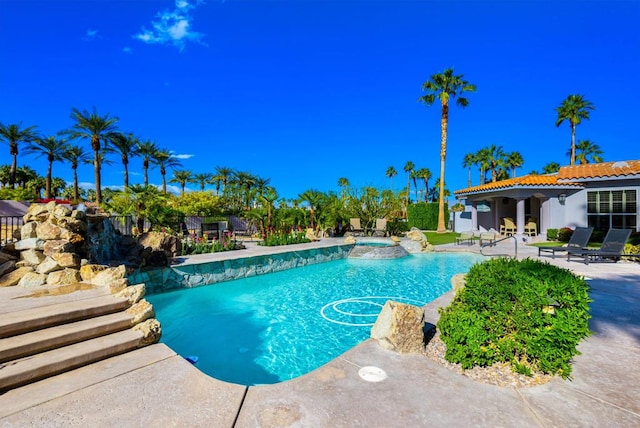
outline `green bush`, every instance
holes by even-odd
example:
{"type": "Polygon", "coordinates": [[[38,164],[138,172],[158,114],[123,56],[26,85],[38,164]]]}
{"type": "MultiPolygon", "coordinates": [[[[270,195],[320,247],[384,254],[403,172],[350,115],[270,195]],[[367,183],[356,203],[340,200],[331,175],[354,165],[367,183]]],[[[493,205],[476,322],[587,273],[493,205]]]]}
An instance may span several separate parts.
{"type": "Polygon", "coordinates": [[[558,236],[558,229],[549,228],[551,229],[547,229],[547,240],[549,241],[553,241],[557,240],[558,236]]]}
{"type": "Polygon", "coordinates": [[[487,261],[473,266],[466,277],[466,285],[456,295],[450,306],[440,309],[440,319],[437,326],[447,347],[445,358],[451,362],[460,363],[465,370],[475,366],[488,366],[496,362],[509,362],[517,373],[528,374],[536,370],[568,378],[571,372],[570,360],[579,353],[576,347],[582,338],[588,336],[589,302],[587,283],[567,270],[537,260],[527,259],[521,261],[502,258],[487,261]]]}
{"type": "Polygon", "coordinates": [[[293,231],[288,233],[279,231],[273,232],[268,232],[264,240],[257,245],[268,246],[274,246],[295,244],[302,243],[306,243],[310,242],[310,241],[303,232],[299,232],[293,231]]]}
{"type": "Polygon", "coordinates": [[[394,236],[399,236],[401,233],[406,232],[410,229],[407,221],[400,219],[395,218],[387,222],[386,229],[389,235],[394,236]]]}
{"type": "Polygon", "coordinates": [[[562,227],[558,232],[558,240],[561,242],[569,242],[570,239],[573,233],[573,229],[566,227],[562,227]]]}
{"type": "MultiPolygon", "coordinates": [[[[438,202],[428,203],[421,202],[419,203],[411,204],[407,206],[408,225],[409,229],[413,227],[423,230],[436,230],[438,222],[438,202]]],[[[445,226],[448,222],[449,217],[447,204],[445,204],[445,226]]]]}

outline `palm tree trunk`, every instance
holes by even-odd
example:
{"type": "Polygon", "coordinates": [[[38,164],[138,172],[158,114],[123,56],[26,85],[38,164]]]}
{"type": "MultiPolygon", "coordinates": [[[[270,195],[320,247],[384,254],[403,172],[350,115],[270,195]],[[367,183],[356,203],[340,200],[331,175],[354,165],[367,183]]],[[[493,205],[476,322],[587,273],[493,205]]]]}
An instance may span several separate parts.
{"type": "Polygon", "coordinates": [[[48,166],[46,179],[45,183],[45,198],[47,199],[51,198],[51,190],[52,170],[52,161],[50,161],[48,166]]]}
{"type": "Polygon", "coordinates": [[[129,187],[129,178],[128,167],[128,163],[124,163],[123,161],[124,171],[124,187],[127,188],[129,187]]]}
{"type": "Polygon", "coordinates": [[[94,153],[94,173],[95,177],[96,195],[96,201],[97,205],[100,205],[102,200],[101,185],[101,176],[99,155],[99,151],[95,150],[94,153]]]}
{"type": "Polygon", "coordinates": [[[575,163],[575,129],[576,125],[572,123],[571,124],[571,153],[570,164],[572,167],[575,163]]]}
{"type": "Polygon", "coordinates": [[[444,100],[442,103],[441,126],[441,131],[440,176],[440,188],[439,197],[438,218],[437,233],[446,233],[444,214],[444,197],[445,175],[446,144],[447,138],[448,112],[448,101],[444,100]]]}
{"type": "Polygon", "coordinates": [[[77,168],[73,168],[73,172],[74,200],[77,203],[79,200],[79,188],[78,183],[77,168]]]}
{"type": "Polygon", "coordinates": [[[144,181],[144,185],[145,187],[148,186],[148,174],[149,162],[146,158],[143,162],[144,181]]]}
{"type": "Polygon", "coordinates": [[[12,157],[12,162],[10,172],[10,181],[9,183],[12,189],[16,188],[15,187],[16,176],[17,166],[17,158],[18,152],[17,147],[17,143],[11,141],[10,146],[10,150],[12,157]]]}
{"type": "Polygon", "coordinates": [[[471,187],[472,186],[471,171],[471,167],[469,167],[468,172],[468,187],[471,187]]]}

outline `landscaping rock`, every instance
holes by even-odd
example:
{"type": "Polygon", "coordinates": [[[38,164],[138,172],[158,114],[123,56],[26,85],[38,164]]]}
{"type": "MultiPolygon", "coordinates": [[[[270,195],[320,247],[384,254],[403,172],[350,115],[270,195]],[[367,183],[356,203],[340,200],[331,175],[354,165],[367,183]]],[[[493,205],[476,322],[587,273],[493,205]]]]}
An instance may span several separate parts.
{"type": "Polygon", "coordinates": [[[80,272],[83,281],[91,282],[96,275],[104,270],[108,269],[108,266],[102,265],[91,264],[81,265],[80,272]]]}
{"type": "Polygon", "coordinates": [[[26,267],[20,267],[0,277],[0,287],[16,286],[20,280],[23,276],[34,271],[35,270],[31,267],[24,266],[26,267]]]}
{"type": "Polygon", "coordinates": [[[54,217],[59,218],[70,217],[72,213],[72,210],[68,207],[64,205],[56,205],[52,213],[54,217]]]}
{"type": "Polygon", "coordinates": [[[424,342],[424,312],[422,308],[393,301],[387,301],[383,307],[371,331],[371,338],[377,340],[382,347],[400,353],[411,353],[424,352],[425,347],[424,342]]]}
{"type": "Polygon", "coordinates": [[[8,260],[0,264],[0,277],[16,269],[16,260],[8,260]]]}
{"type": "Polygon", "coordinates": [[[144,299],[142,299],[130,307],[125,312],[133,317],[131,323],[133,326],[147,320],[155,317],[155,313],[153,307],[149,302],[144,299]]]}
{"type": "Polygon", "coordinates": [[[58,253],[71,253],[74,249],[73,245],[67,240],[60,239],[56,240],[50,240],[45,242],[43,246],[43,251],[46,256],[51,256],[58,253]]]}
{"type": "Polygon", "coordinates": [[[140,342],[139,347],[147,346],[158,342],[161,336],[161,326],[159,322],[155,319],[149,319],[134,326],[132,330],[139,331],[144,335],[140,342]]]}
{"type": "Polygon", "coordinates": [[[114,295],[114,296],[124,298],[128,300],[131,305],[135,304],[143,298],[145,294],[146,290],[145,284],[138,284],[129,286],[114,295]]]}
{"type": "Polygon", "coordinates": [[[66,269],[48,273],[46,281],[48,285],[60,285],[73,284],[81,281],[81,277],[80,272],[76,269],[68,268],[64,268],[66,269]]]}
{"type": "Polygon", "coordinates": [[[63,269],[55,260],[49,257],[47,257],[36,267],[36,272],[42,274],[46,274],[63,269]]]}
{"type": "Polygon", "coordinates": [[[451,282],[452,288],[456,292],[461,289],[465,286],[465,282],[466,274],[458,273],[460,274],[456,274],[451,278],[451,282]]]}
{"type": "Polygon", "coordinates": [[[42,274],[35,272],[28,272],[21,277],[17,285],[26,288],[34,288],[39,287],[46,284],[47,279],[47,275],[42,274]]]}
{"type": "Polygon", "coordinates": [[[62,268],[80,268],[80,258],[77,254],[73,253],[65,252],[55,253],[51,255],[51,258],[57,262],[62,268]]]}
{"type": "Polygon", "coordinates": [[[28,249],[20,253],[20,259],[29,265],[36,266],[40,264],[40,263],[44,261],[45,257],[42,251],[35,249],[28,249]]]}
{"type": "Polygon", "coordinates": [[[121,279],[115,280],[109,284],[109,286],[111,294],[116,294],[120,292],[129,286],[129,282],[127,278],[123,278],[121,279]]]}
{"type": "Polygon", "coordinates": [[[36,229],[39,223],[34,221],[24,224],[20,229],[20,233],[21,239],[36,238],[37,236],[36,229]]]}
{"type": "Polygon", "coordinates": [[[126,277],[126,269],[124,265],[120,265],[120,266],[112,268],[108,267],[105,269],[97,273],[90,281],[93,285],[103,285],[107,286],[113,282],[117,280],[122,279],[126,277]]]}
{"type": "Polygon", "coordinates": [[[167,258],[175,257],[181,253],[181,241],[175,236],[159,232],[149,232],[139,235],[138,244],[144,248],[151,248],[152,251],[163,251],[166,255],[167,258]]]}
{"type": "Polygon", "coordinates": [[[37,238],[26,238],[28,239],[23,239],[15,243],[14,248],[18,251],[22,251],[32,249],[37,249],[42,250],[44,246],[45,241],[41,239],[37,238]]]}

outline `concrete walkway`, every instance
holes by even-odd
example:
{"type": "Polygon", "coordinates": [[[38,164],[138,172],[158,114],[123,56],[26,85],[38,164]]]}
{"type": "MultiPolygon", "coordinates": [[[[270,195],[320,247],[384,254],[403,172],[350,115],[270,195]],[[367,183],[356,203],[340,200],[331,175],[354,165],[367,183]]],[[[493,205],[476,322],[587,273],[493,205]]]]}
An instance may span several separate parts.
{"type": "MultiPolygon", "coordinates": [[[[450,426],[630,426],[640,425],[640,264],[620,262],[615,264],[589,264],[545,257],[549,262],[590,278],[592,305],[591,336],[578,345],[582,355],[576,357],[571,381],[557,378],[545,385],[520,389],[496,387],[479,383],[450,371],[420,355],[400,355],[385,350],[372,341],[362,343],[326,365],[302,377],[275,385],[248,387],[220,382],[203,374],[161,343],[8,392],[0,397],[0,427],[51,426],[116,426],[299,427],[359,427],[450,426]],[[359,378],[358,370],[366,365],[383,369],[389,377],[375,384],[359,378]]],[[[449,293],[426,306],[427,319],[434,323],[437,318],[437,307],[448,304],[453,295],[449,293]]],[[[519,258],[537,255],[537,250],[532,247],[518,246],[519,258]]],[[[8,294],[0,288],[0,307],[5,307],[8,294]]],[[[451,250],[478,250],[477,244],[471,247],[447,246],[451,250]]],[[[509,251],[507,246],[495,250],[509,251]]]]}

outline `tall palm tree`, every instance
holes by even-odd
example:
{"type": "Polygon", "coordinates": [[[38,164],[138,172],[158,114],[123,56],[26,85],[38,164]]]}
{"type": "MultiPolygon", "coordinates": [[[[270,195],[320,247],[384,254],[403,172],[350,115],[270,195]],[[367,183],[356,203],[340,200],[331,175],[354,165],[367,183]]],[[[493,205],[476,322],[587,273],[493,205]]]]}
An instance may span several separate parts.
{"type": "Polygon", "coordinates": [[[441,139],[440,162],[440,180],[438,220],[437,233],[444,233],[446,230],[445,225],[444,206],[445,188],[444,190],[445,176],[445,166],[449,109],[449,103],[450,99],[456,98],[457,105],[466,108],[468,104],[468,100],[462,96],[465,92],[474,92],[477,87],[465,80],[463,75],[455,75],[452,67],[441,73],[432,75],[430,80],[426,81],[423,85],[422,89],[428,93],[419,99],[428,106],[433,105],[438,98],[441,105],[441,139]]]}
{"type": "Polygon", "coordinates": [[[589,118],[589,111],[595,109],[594,105],[590,102],[584,99],[583,95],[571,94],[556,108],[557,114],[556,126],[559,127],[564,121],[568,121],[571,128],[570,165],[575,165],[575,130],[577,125],[580,124],[583,119],[588,120],[589,118]]]}
{"type": "Polygon", "coordinates": [[[96,192],[96,204],[102,203],[101,178],[101,160],[105,157],[101,156],[102,147],[107,145],[112,138],[116,135],[118,117],[110,117],[108,113],[103,116],[99,115],[94,107],[93,112],[88,112],[87,110],[81,111],[76,108],[72,108],[71,118],[75,121],[71,129],[63,132],[73,139],[86,139],[90,140],[92,149],[94,153],[93,157],[96,192]]]}
{"type": "Polygon", "coordinates": [[[341,199],[344,201],[346,198],[346,190],[350,185],[348,178],[344,177],[340,177],[338,180],[338,185],[341,189],[341,199]]]}
{"type": "Polygon", "coordinates": [[[412,173],[415,168],[415,164],[411,161],[407,161],[403,169],[407,174],[407,204],[409,204],[410,186],[411,177],[412,173]]]}
{"type": "Polygon", "coordinates": [[[310,211],[310,215],[311,227],[315,229],[316,225],[316,212],[319,206],[322,202],[325,196],[322,192],[313,189],[309,189],[299,195],[298,200],[301,202],[307,202],[309,206],[310,211]]]}
{"type": "Polygon", "coordinates": [[[415,169],[411,171],[410,176],[414,186],[414,191],[415,197],[416,202],[420,202],[419,193],[418,195],[417,180],[418,176],[417,173],[417,169],[416,171],[415,169]]]}
{"type": "Polygon", "coordinates": [[[393,166],[389,166],[386,171],[385,176],[389,178],[391,183],[391,189],[393,192],[393,177],[397,175],[397,172],[393,166]]]}
{"type": "Polygon", "coordinates": [[[233,176],[234,171],[233,169],[226,167],[215,167],[216,172],[215,176],[216,184],[216,192],[219,196],[221,184],[223,193],[232,174],[233,176]]]}
{"type": "Polygon", "coordinates": [[[54,136],[50,136],[46,137],[38,137],[27,144],[25,152],[30,154],[34,154],[37,157],[45,156],[48,162],[48,166],[45,185],[45,198],[50,199],[52,196],[51,186],[52,178],[52,166],[54,161],[62,161],[67,148],[66,141],[63,139],[59,139],[54,136]]]}
{"type": "Polygon", "coordinates": [[[12,162],[10,172],[10,177],[9,184],[13,190],[16,180],[17,158],[19,151],[19,144],[23,142],[27,143],[34,140],[37,136],[36,131],[36,126],[32,126],[21,129],[23,123],[5,125],[0,122],[0,141],[3,141],[9,144],[10,154],[12,157],[12,162]]]}
{"type": "Polygon", "coordinates": [[[506,154],[501,146],[497,146],[493,144],[487,149],[490,155],[489,160],[489,167],[491,171],[492,182],[496,182],[499,171],[500,168],[504,166],[504,162],[506,154]]]}
{"type": "Polygon", "coordinates": [[[144,185],[145,187],[149,185],[148,175],[148,171],[151,163],[159,149],[155,142],[148,140],[147,141],[139,142],[136,152],[137,151],[138,156],[142,157],[143,161],[143,167],[144,185]]]}
{"type": "Polygon", "coordinates": [[[486,172],[489,171],[492,154],[489,148],[486,147],[481,149],[475,154],[476,164],[478,165],[480,174],[480,184],[485,184],[487,181],[486,176],[486,172]]]}
{"type": "Polygon", "coordinates": [[[181,187],[181,195],[184,195],[185,191],[185,187],[187,182],[192,182],[193,178],[192,172],[188,170],[174,170],[173,174],[173,178],[168,181],[171,183],[179,183],[181,187]]]}
{"type": "Polygon", "coordinates": [[[602,156],[603,152],[598,145],[593,142],[589,140],[580,140],[576,145],[576,161],[581,164],[587,164],[591,161],[598,163],[603,161],[602,156]]]}
{"type": "Polygon", "coordinates": [[[524,165],[524,160],[522,156],[519,152],[515,151],[508,154],[505,161],[505,166],[511,168],[511,178],[516,177],[516,169],[524,165]]]}
{"type": "Polygon", "coordinates": [[[200,185],[200,190],[203,192],[206,184],[211,184],[212,178],[213,180],[213,175],[210,173],[197,173],[193,175],[192,180],[193,183],[199,183],[200,185]]]}
{"type": "Polygon", "coordinates": [[[553,174],[558,172],[560,168],[560,164],[556,162],[550,162],[544,166],[542,170],[542,174],[553,174]]]}
{"type": "Polygon", "coordinates": [[[424,202],[427,202],[428,198],[429,191],[429,187],[428,183],[429,181],[432,177],[432,175],[431,171],[427,168],[420,168],[416,173],[416,177],[424,180],[425,185],[424,202]]]}
{"type": "Polygon", "coordinates": [[[472,187],[471,171],[472,167],[476,164],[476,154],[472,153],[466,153],[463,159],[462,165],[464,168],[468,168],[468,187],[472,187]]]}
{"type": "Polygon", "coordinates": [[[153,155],[152,162],[159,167],[160,172],[162,179],[162,190],[163,194],[167,194],[166,187],[166,178],[167,168],[174,169],[183,166],[180,160],[172,156],[171,152],[164,149],[160,149],[153,155]]]}
{"type": "Polygon", "coordinates": [[[67,149],[63,155],[65,159],[69,161],[71,165],[73,172],[73,181],[74,197],[74,201],[79,201],[79,191],[77,171],[78,165],[81,163],[86,163],[90,158],[89,154],[85,151],[83,147],[74,145],[68,145],[67,149]]]}
{"type": "Polygon", "coordinates": [[[132,134],[116,133],[111,140],[114,150],[112,150],[120,155],[124,170],[124,187],[129,187],[129,175],[128,166],[130,157],[137,156],[140,142],[139,139],[132,134]]]}

